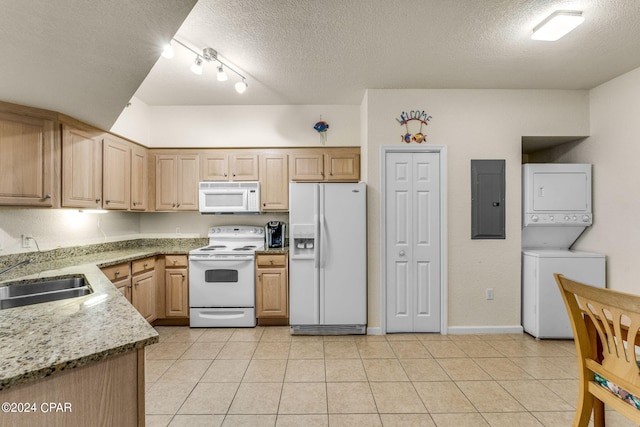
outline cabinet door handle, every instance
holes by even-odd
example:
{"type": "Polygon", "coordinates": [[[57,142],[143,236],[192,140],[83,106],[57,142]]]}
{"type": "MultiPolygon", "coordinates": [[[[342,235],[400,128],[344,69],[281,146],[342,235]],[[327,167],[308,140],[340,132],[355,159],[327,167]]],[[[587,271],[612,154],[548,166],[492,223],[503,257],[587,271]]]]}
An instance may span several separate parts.
{"type": "Polygon", "coordinates": [[[148,263],[144,263],[143,266],[145,269],[148,265],[148,263]]]}
{"type": "Polygon", "coordinates": [[[273,264],[274,263],[272,258],[269,259],[270,264],[273,264]]]}
{"type": "Polygon", "coordinates": [[[136,204],[138,203],[134,201],[132,204],[134,206],[138,205],[136,204]]]}
{"type": "Polygon", "coordinates": [[[108,199],[104,201],[106,202],[104,203],[108,204],[112,201],[108,199]]]}
{"type": "Polygon", "coordinates": [[[177,259],[174,259],[172,262],[173,266],[174,265],[177,263],[177,259]]]}
{"type": "Polygon", "coordinates": [[[224,177],[227,177],[229,175],[226,173],[224,173],[224,177]]]}
{"type": "Polygon", "coordinates": [[[132,285],[128,285],[127,287],[128,289],[132,289],[132,285]]]}
{"type": "Polygon", "coordinates": [[[136,282],[135,284],[136,288],[139,284],[139,282],[136,282]]]}
{"type": "Polygon", "coordinates": [[[180,207],[181,204],[179,203],[177,203],[176,207],[180,207]]]}
{"type": "Polygon", "coordinates": [[[44,199],[50,199],[53,197],[49,194],[46,194],[44,197],[44,199]]]}
{"type": "Polygon", "coordinates": [[[330,173],[329,171],[329,175],[332,176],[333,174],[332,170],[330,173]]]}
{"type": "Polygon", "coordinates": [[[96,198],[95,202],[98,203],[102,202],[101,201],[101,198],[96,198]]]}
{"type": "Polygon", "coordinates": [[[172,203],[172,207],[176,207],[176,203],[172,203]]]}

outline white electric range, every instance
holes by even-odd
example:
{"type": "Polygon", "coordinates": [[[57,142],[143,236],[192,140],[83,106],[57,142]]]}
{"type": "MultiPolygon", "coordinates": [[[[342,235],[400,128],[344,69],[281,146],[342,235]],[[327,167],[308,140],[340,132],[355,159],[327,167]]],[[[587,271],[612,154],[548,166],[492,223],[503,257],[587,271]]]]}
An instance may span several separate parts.
{"type": "Polygon", "coordinates": [[[264,249],[264,231],[263,227],[247,226],[221,226],[209,228],[209,245],[191,251],[189,255],[189,287],[190,327],[256,327],[255,302],[255,251],[264,249]]]}

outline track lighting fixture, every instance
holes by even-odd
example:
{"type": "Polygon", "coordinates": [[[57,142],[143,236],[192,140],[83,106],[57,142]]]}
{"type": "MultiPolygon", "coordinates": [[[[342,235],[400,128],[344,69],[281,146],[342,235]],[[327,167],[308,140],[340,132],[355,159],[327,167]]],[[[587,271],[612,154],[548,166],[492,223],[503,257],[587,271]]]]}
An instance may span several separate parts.
{"type": "Polygon", "coordinates": [[[203,61],[210,62],[217,62],[217,72],[216,76],[217,80],[222,82],[228,80],[228,75],[226,69],[237,75],[242,80],[235,83],[235,88],[238,93],[241,94],[245,92],[248,86],[246,82],[246,77],[236,70],[224,62],[219,58],[216,50],[208,47],[203,49],[201,54],[177,39],[172,39],[170,43],[165,46],[161,55],[166,58],[172,58],[174,55],[173,48],[171,42],[175,42],[194,54],[195,58],[194,62],[191,66],[191,71],[198,75],[203,75],[203,61]]]}
{"type": "Polygon", "coordinates": [[[202,59],[198,56],[197,56],[194,63],[192,64],[191,68],[190,68],[193,73],[198,75],[202,75],[203,71],[202,64],[202,59]]]}
{"type": "Polygon", "coordinates": [[[162,56],[169,59],[173,58],[174,54],[173,48],[171,44],[169,43],[165,45],[163,49],[162,56]]]}
{"type": "Polygon", "coordinates": [[[243,79],[241,82],[237,82],[235,85],[235,88],[238,93],[241,94],[245,92],[248,86],[244,78],[243,79]]]}
{"type": "Polygon", "coordinates": [[[217,80],[222,82],[228,80],[228,77],[225,71],[224,70],[222,65],[221,64],[218,68],[217,75],[217,80]]]}

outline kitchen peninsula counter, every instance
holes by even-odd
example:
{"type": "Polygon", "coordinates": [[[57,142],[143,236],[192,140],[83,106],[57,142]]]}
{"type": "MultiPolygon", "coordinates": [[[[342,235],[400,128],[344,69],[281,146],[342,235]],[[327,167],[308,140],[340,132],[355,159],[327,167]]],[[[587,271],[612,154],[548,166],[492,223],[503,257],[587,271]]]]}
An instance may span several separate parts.
{"type": "Polygon", "coordinates": [[[0,270],[28,258],[32,261],[3,275],[0,286],[17,281],[25,281],[83,275],[93,292],[87,296],[0,310],[0,390],[27,383],[140,349],[159,341],[157,332],[122,295],[99,269],[103,267],[160,254],[187,254],[189,250],[202,245],[202,239],[142,239],[133,241],[14,255],[0,257],[0,270]]]}

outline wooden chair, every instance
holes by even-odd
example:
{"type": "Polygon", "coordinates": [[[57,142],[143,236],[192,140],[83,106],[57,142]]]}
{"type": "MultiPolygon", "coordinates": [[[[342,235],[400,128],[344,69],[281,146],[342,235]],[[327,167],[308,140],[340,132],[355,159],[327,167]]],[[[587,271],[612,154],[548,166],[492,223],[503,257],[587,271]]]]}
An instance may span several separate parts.
{"type": "Polygon", "coordinates": [[[573,426],[587,426],[593,409],[595,427],[604,426],[604,403],[635,423],[640,425],[640,410],[636,408],[640,403],[640,372],[636,355],[636,345],[640,344],[640,296],[617,292],[612,290],[592,287],[566,278],[556,273],[555,278],[567,308],[572,325],[578,358],[580,381],[579,397],[573,426]]]}

